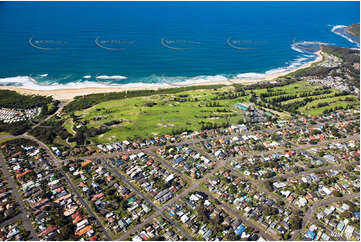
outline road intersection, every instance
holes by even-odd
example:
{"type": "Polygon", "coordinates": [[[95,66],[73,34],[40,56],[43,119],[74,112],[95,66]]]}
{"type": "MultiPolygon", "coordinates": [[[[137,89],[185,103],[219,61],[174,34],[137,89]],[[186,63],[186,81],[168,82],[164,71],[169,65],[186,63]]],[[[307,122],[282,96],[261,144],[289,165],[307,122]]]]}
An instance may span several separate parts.
{"type": "MultiPolygon", "coordinates": [[[[209,141],[222,138],[232,137],[232,135],[220,135],[206,139],[197,138],[180,142],[176,145],[182,145],[186,144],[195,150],[208,158],[216,161],[214,168],[198,180],[192,180],[177,169],[170,165],[170,163],[157,156],[155,151],[162,146],[153,146],[141,149],[116,152],[79,157],[72,157],[64,159],[60,159],[52,153],[48,146],[36,138],[27,134],[16,136],[0,136],[0,139],[17,138],[29,139],[35,142],[46,151],[57,169],[63,176],[83,206],[91,216],[95,218],[106,239],[113,240],[107,228],[101,221],[102,221],[83,198],[72,181],[63,170],[62,166],[65,161],[77,159],[99,159],[114,174],[137,193],[137,195],[149,203],[155,211],[141,223],[135,226],[121,235],[117,240],[127,240],[133,234],[139,231],[154,218],[159,215],[163,217],[179,231],[188,240],[195,240],[184,227],[180,225],[167,215],[166,211],[166,207],[184,197],[192,191],[201,190],[214,199],[214,195],[209,192],[202,189],[201,184],[208,180],[215,172],[222,168],[226,168],[234,171],[237,175],[251,182],[260,191],[277,200],[281,198],[261,186],[266,181],[275,181],[279,179],[290,178],[310,174],[310,173],[343,168],[346,164],[330,164],[321,168],[310,169],[299,173],[286,174],[277,176],[263,180],[254,180],[244,176],[229,165],[229,161],[234,158],[218,159],[210,154],[197,147],[196,144],[202,141],[209,141]],[[106,159],[124,154],[134,154],[135,153],[144,152],[163,164],[168,169],[180,176],[189,184],[177,195],[161,206],[157,205],[135,186],[124,176],[106,159]]],[[[13,194],[21,209],[21,214],[16,217],[22,219],[27,230],[30,231],[33,239],[37,239],[35,232],[27,215],[25,204],[17,190],[15,183],[9,172],[2,154],[0,154],[0,164],[8,181],[13,194]]],[[[298,234],[305,230],[306,224],[313,220],[312,215],[317,207],[326,205],[334,202],[356,197],[361,194],[355,193],[339,198],[332,198],[315,202],[305,213],[303,220],[301,229],[293,232],[291,239],[296,238],[298,234]]],[[[280,240],[280,237],[265,232],[264,228],[256,223],[252,222],[247,218],[241,215],[238,211],[224,203],[220,202],[219,206],[246,225],[260,232],[260,235],[267,240],[280,240]]],[[[312,145],[297,145],[287,141],[295,151],[296,150],[307,152],[305,149],[312,147],[312,145]]],[[[346,141],[359,138],[359,135],[354,135],[337,141],[346,141]]],[[[275,132],[281,129],[266,129],[260,131],[275,132]]],[[[261,153],[266,154],[284,150],[280,149],[261,153]]],[[[322,144],[332,143],[334,140],[322,141],[322,144]]],[[[294,210],[297,209],[291,204],[287,205],[294,210]]],[[[244,134],[250,134],[255,131],[249,131],[244,134]]],[[[322,158],[312,155],[313,158],[322,159],[322,158]]],[[[360,162],[354,162],[349,164],[357,164],[360,162]]]]}

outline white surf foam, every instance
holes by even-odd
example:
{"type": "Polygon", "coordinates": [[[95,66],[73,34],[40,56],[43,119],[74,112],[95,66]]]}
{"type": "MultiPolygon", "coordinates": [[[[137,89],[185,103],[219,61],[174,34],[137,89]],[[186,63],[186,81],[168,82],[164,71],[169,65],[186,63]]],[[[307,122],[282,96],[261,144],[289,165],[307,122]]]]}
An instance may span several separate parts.
{"type": "MultiPolygon", "coordinates": [[[[311,59],[314,55],[307,54],[292,61],[284,67],[281,67],[269,70],[263,73],[257,73],[253,72],[247,73],[240,73],[236,75],[221,75],[223,74],[209,76],[203,75],[192,77],[176,76],[172,77],[168,77],[153,75],[143,79],[138,80],[138,82],[123,84],[115,83],[111,83],[111,80],[116,80],[127,79],[127,77],[121,76],[111,76],[101,75],[96,77],[97,81],[79,81],[63,84],[53,81],[44,82],[38,83],[33,77],[27,76],[18,76],[14,77],[0,78],[0,85],[5,86],[14,86],[28,89],[39,90],[75,89],[79,88],[98,87],[96,88],[137,87],[153,87],[179,85],[189,85],[199,83],[206,83],[227,82],[229,79],[234,77],[238,79],[257,78],[262,78],[268,75],[290,71],[299,67],[311,59]],[[105,81],[98,81],[103,80],[105,81]]],[[[88,79],[92,77],[89,75],[84,75],[83,78],[88,79]]]]}
{"type": "Polygon", "coordinates": [[[238,79],[248,79],[263,78],[268,75],[270,75],[277,74],[294,70],[300,67],[309,61],[310,61],[311,56],[313,58],[316,56],[314,55],[308,55],[304,57],[300,57],[291,62],[290,63],[290,64],[284,67],[280,67],[269,70],[263,73],[253,73],[255,72],[237,74],[236,77],[238,79]]]}
{"type": "Polygon", "coordinates": [[[351,35],[352,34],[348,34],[345,29],[348,26],[342,25],[337,25],[335,26],[330,30],[334,33],[346,39],[350,42],[355,44],[359,47],[360,47],[360,43],[354,40],[347,35],[351,35]]]}
{"type": "Polygon", "coordinates": [[[334,32],[338,30],[339,29],[343,29],[348,26],[342,25],[336,25],[332,27],[331,31],[334,32]]]}
{"type": "Polygon", "coordinates": [[[36,81],[36,80],[29,76],[18,76],[14,77],[0,78],[0,85],[5,86],[14,86],[28,89],[37,90],[45,90],[68,89],[73,89],[91,87],[97,87],[102,88],[111,87],[115,85],[113,85],[109,83],[97,82],[85,81],[87,82],[74,82],[65,84],[55,83],[57,82],[51,83],[46,83],[42,84],[36,81]]]}
{"type": "Polygon", "coordinates": [[[57,82],[51,83],[40,83],[36,81],[36,80],[29,76],[17,76],[15,77],[0,78],[0,86],[11,86],[28,89],[35,90],[50,90],[69,89],[92,88],[113,88],[142,87],[149,88],[158,87],[163,85],[166,83],[146,83],[142,82],[122,84],[117,84],[108,82],[90,81],[78,81],[70,83],[65,84],[55,83],[57,82]]]}
{"type": "MultiPolygon", "coordinates": [[[[253,72],[236,74],[235,77],[237,79],[251,79],[264,78],[265,76],[291,71],[296,69],[300,67],[312,59],[316,57],[316,55],[305,55],[298,58],[290,62],[291,63],[284,67],[275,68],[267,71],[263,73],[257,73],[253,72]]],[[[232,78],[229,78],[224,75],[216,75],[212,76],[198,76],[190,78],[180,77],[163,77],[158,79],[163,80],[163,83],[172,85],[187,85],[199,83],[224,82],[228,81],[232,78]]]]}
{"type": "Polygon", "coordinates": [[[322,42],[316,41],[300,41],[302,42],[297,42],[292,44],[291,46],[291,50],[292,49],[298,52],[303,53],[309,53],[307,54],[311,53],[303,50],[305,49],[302,49],[302,46],[313,45],[331,45],[331,43],[322,42]]]}
{"type": "Polygon", "coordinates": [[[256,78],[262,78],[266,75],[263,73],[257,73],[252,72],[248,73],[244,73],[238,74],[235,76],[240,79],[256,78]]]}
{"type": "Polygon", "coordinates": [[[107,75],[99,75],[101,76],[96,76],[96,79],[100,79],[113,80],[118,80],[127,79],[127,77],[118,75],[109,76],[107,75]]]}
{"type": "Polygon", "coordinates": [[[41,74],[38,76],[43,77],[47,77],[49,75],[47,74],[41,74]]]}

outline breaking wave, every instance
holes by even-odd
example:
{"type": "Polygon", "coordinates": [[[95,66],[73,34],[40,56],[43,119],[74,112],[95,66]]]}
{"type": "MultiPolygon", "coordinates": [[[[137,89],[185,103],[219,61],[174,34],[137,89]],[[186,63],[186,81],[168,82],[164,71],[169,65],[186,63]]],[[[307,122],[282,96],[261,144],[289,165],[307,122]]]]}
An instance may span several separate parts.
{"type": "Polygon", "coordinates": [[[357,37],[352,35],[345,30],[347,29],[344,29],[348,26],[342,25],[335,25],[337,26],[332,26],[334,27],[330,30],[334,33],[348,40],[348,41],[357,45],[357,47],[360,47],[360,38],[357,37]]]}
{"type": "Polygon", "coordinates": [[[263,73],[253,73],[255,72],[237,74],[236,77],[238,79],[249,79],[264,78],[269,75],[278,74],[291,71],[296,69],[300,67],[308,62],[313,60],[316,56],[314,55],[305,55],[305,56],[297,58],[297,59],[289,63],[284,63],[288,65],[284,67],[281,67],[269,70],[263,73]]]}
{"type": "Polygon", "coordinates": [[[296,42],[291,45],[291,48],[296,51],[302,53],[306,54],[310,54],[315,53],[320,50],[320,46],[323,45],[330,45],[330,43],[321,42],[317,41],[303,41],[299,42],[296,42]]]}
{"type": "Polygon", "coordinates": [[[205,75],[201,75],[192,77],[182,76],[160,76],[155,74],[142,78],[138,78],[135,80],[128,79],[128,77],[119,75],[89,75],[89,74],[81,76],[76,80],[72,82],[70,80],[71,75],[56,79],[50,79],[47,74],[43,74],[32,76],[18,76],[14,77],[0,78],[0,86],[12,86],[36,90],[76,89],[79,88],[102,88],[129,87],[168,86],[182,86],[200,83],[224,83],[235,79],[239,80],[246,79],[262,79],[270,75],[288,72],[298,68],[310,61],[313,61],[316,57],[315,52],[320,51],[320,44],[327,44],[327,43],[311,41],[305,41],[292,44],[291,48],[296,51],[303,54],[291,62],[285,62],[285,66],[276,68],[260,73],[255,72],[231,74],[205,75]],[[66,80],[66,83],[61,83],[60,80],[66,80]]]}
{"type": "Polygon", "coordinates": [[[13,86],[18,87],[35,90],[45,90],[68,89],[73,89],[89,87],[96,87],[101,88],[110,87],[113,85],[110,83],[95,82],[87,81],[82,81],[72,82],[65,84],[63,84],[55,82],[52,83],[48,82],[42,82],[40,83],[30,76],[18,76],[14,77],[0,78],[0,86],[13,86]]]}
{"type": "MultiPolygon", "coordinates": [[[[200,83],[215,83],[231,81],[233,79],[265,78],[266,76],[291,71],[300,67],[306,63],[313,60],[316,56],[308,54],[298,58],[291,62],[286,62],[284,67],[275,68],[262,73],[256,73],[252,72],[248,73],[230,74],[206,75],[201,75],[193,77],[179,76],[164,76],[152,75],[132,81],[131,79],[124,83],[119,83],[119,80],[129,79],[125,76],[113,75],[114,76],[99,75],[94,78],[90,75],[85,75],[81,78],[73,82],[61,83],[52,79],[44,81],[45,75],[29,76],[21,76],[0,78],[0,86],[12,86],[36,90],[47,90],[66,89],[89,88],[93,87],[98,88],[125,87],[152,87],[165,85],[168,86],[182,86],[200,83]]],[[[69,75],[61,79],[68,79],[69,75]]]]}
{"type": "Polygon", "coordinates": [[[111,80],[120,80],[127,79],[127,77],[118,75],[109,76],[105,75],[99,75],[101,76],[96,76],[96,79],[111,80]]]}

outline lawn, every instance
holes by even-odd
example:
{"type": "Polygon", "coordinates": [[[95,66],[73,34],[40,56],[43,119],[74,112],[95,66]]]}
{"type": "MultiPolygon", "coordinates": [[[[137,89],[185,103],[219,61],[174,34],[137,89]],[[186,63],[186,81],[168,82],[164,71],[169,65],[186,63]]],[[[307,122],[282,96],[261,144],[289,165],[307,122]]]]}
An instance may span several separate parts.
{"type": "Polygon", "coordinates": [[[302,113],[313,115],[321,115],[325,109],[335,108],[341,106],[345,108],[348,105],[352,105],[353,108],[358,109],[360,104],[358,99],[355,97],[351,95],[346,95],[348,96],[343,96],[327,98],[311,101],[313,102],[308,103],[303,107],[299,109],[302,113]],[[319,103],[324,103],[322,102],[326,102],[330,105],[324,107],[316,108],[312,108],[312,106],[315,106],[319,103]],[[353,98],[353,101],[344,101],[345,97],[349,97],[353,98]]]}
{"type": "MultiPolygon", "coordinates": [[[[243,118],[239,110],[234,107],[234,104],[245,101],[248,98],[242,97],[238,97],[234,99],[217,100],[213,100],[219,93],[231,90],[231,87],[225,87],[220,90],[204,90],[186,91],[181,93],[164,95],[156,95],[145,97],[130,98],[103,102],[88,109],[76,112],[75,115],[80,116],[81,121],[88,121],[88,127],[93,127],[97,128],[103,125],[110,126],[111,130],[95,138],[95,142],[106,142],[141,137],[143,138],[172,133],[172,131],[181,129],[196,130],[200,130],[202,125],[201,122],[211,122],[219,125],[227,122],[236,123],[243,118]],[[218,102],[217,107],[209,107],[208,103],[218,102]],[[110,121],[121,121],[116,124],[111,124],[110,121]]],[[[69,130],[69,123],[67,119],[64,126],[69,130]]]]}
{"type": "Polygon", "coordinates": [[[73,128],[74,122],[73,124],[73,120],[72,118],[68,118],[64,123],[64,127],[70,134],[75,135],[76,133],[73,128]]]}
{"type": "MultiPolygon", "coordinates": [[[[280,87],[278,87],[270,88],[274,91],[273,92],[283,92],[287,93],[282,95],[294,95],[301,92],[305,92],[309,91],[309,92],[313,91],[317,88],[319,88],[323,86],[319,84],[312,84],[308,82],[304,81],[299,81],[301,82],[297,82],[280,87]]],[[[265,88],[261,88],[263,89],[257,89],[253,91],[258,95],[262,94],[263,93],[267,93],[267,89],[265,88]]]]}
{"type": "Polygon", "coordinates": [[[353,109],[359,107],[359,100],[351,95],[333,96],[341,92],[333,89],[323,89],[321,85],[304,81],[300,81],[283,86],[250,90],[246,90],[246,96],[242,96],[230,97],[235,94],[233,86],[227,86],[217,89],[202,89],[185,91],[173,94],[158,94],[150,96],[146,96],[127,98],[102,102],[89,108],[74,113],[76,118],[72,119],[69,114],[65,116],[64,128],[74,135],[74,126],[85,122],[88,128],[108,127],[109,131],[90,139],[95,143],[103,143],[119,141],[129,139],[146,138],[168,134],[177,133],[187,130],[199,131],[205,123],[219,126],[227,123],[236,124],[243,120],[243,114],[235,107],[235,103],[249,103],[253,92],[258,96],[258,102],[261,102],[260,95],[266,93],[274,93],[275,96],[265,97],[266,102],[274,98],[286,97],[292,97],[281,102],[282,106],[275,110],[266,103],[257,106],[264,108],[268,111],[277,115],[283,120],[292,116],[285,105],[311,98],[313,100],[304,104],[299,104],[296,110],[303,114],[318,115],[322,114],[325,109],[345,107],[352,105],[353,109]],[[320,107],[319,103],[327,104],[320,107]]]}
{"type": "MultiPolygon", "coordinates": [[[[298,108],[298,111],[303,114],[316,115],[321,115],[325,109],[337,108],[341,107],[345,108],[350,105],[354,108],[359,108],[359,100],[355,96],[351,95],[341,95],[340,91],[333,89],[329,89],[330,93],[315,94],[316,89],[321,92],[323,91],[320,88],[324,87],[320,84],[316,83],[312,83],[305,81],[298,82],[287,85],[281,87],[277,87],[271,88],[271,92],[278,94],[270,97],[266,97],[267,102],[274,98],[285,97],[291,97],[291,99],[280,102],[283,105],[291,104],[297,102],[303,101],[307,98],[311,98],[315,100],[309,102],[305,105],[298,108]],[[320,107],[316,106],[320,103],[327,103],[327,105],[320,107]],[[304,94],[313,94],[309,96],[301,96],[304,94]],[[335,94],[339,94],[341,96],[335,96],[335,94]],[[345,98],[350,99],[346,101],[345,98]]],[[[270,92],[266,88],[254,90],[255,93],[259,96],[262,94],[270,92]]]]}

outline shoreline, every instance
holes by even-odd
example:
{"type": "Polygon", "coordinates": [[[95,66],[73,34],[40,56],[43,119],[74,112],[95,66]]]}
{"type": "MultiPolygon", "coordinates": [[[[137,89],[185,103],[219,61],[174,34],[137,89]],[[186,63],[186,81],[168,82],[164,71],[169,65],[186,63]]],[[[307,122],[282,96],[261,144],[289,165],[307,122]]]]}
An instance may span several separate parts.
{"type": "Polygon", "coordinates": [[[141,86],[137,85],[132,87],[130,83],[128,86],[103,87],[90,87],[74,89],[64,89],[42,90],[28,89],[19,87],[11,86],[0,86],[0,90],[11,90],[19,92],[20,94],[33,95],[52,96],[54,99],[62,101],[70,101],[74,99],[74,97],[79,96],[91,94],[101,93],[118,92],[134,90],[154,90],[168,88],[174,88],[188,86],[202,86],[222,84],[224,85],[241,84],[247,85],[252,84],[263,81],[271,81],[275,79],[280,77],[285,76],[301,69],[307,68],[316,63],[321,61],[323,57],[320,51],[316,52],[317,58],[314,60],[306,63],[299,67],[295,69],[278,73],[273,74],[269,74],[262,77],[243,78],[241,79],[235,78],[222,81],[208,82],[203,82],[187,84],[174,84],[174,85],[165,83],[159,84],[153,84],[141,86]]]}

